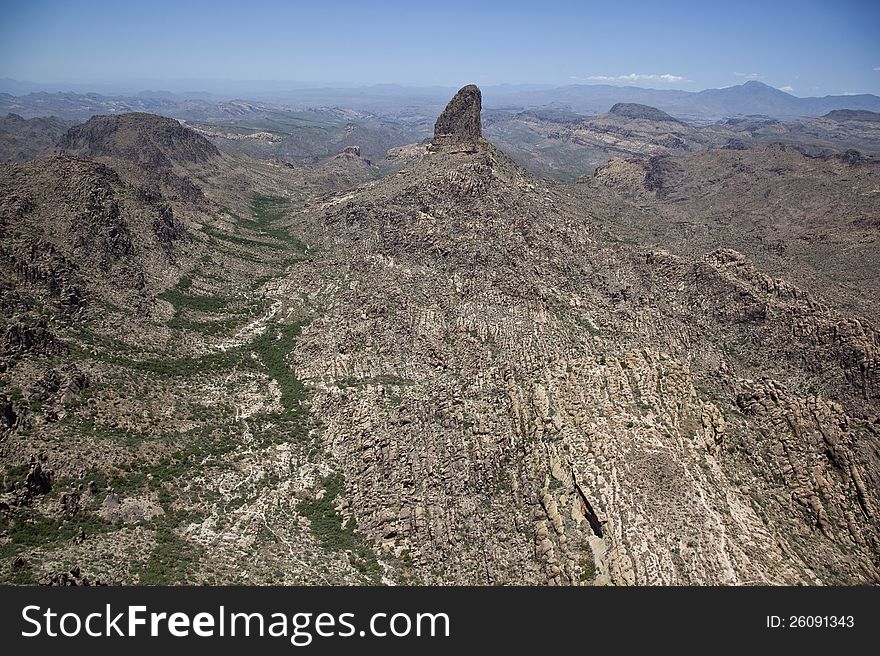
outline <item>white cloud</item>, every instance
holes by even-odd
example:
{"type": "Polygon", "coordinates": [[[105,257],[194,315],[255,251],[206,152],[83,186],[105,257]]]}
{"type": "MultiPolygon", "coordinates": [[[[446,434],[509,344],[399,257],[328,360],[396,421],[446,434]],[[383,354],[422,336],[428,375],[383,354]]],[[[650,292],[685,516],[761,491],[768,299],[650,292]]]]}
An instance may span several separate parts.
{"type": "Polygon", "coordinates": [[[611,75],[591,75],[584,78],[576,78],[593,81],[617,83],[624,82],[645,82],[643,81],[668,83],[687,82],[691,81],[683,76],[670,74],[671,73],[659,74],[630,73],[630,74],[613,76],[611,75]]]}
{"type": "Polygon", "coordinates": [[[794,92],[794,88],[790,85],[786,85],[786,86],[779,87],[779,90],[783,91],[787,93],[792,93],[794,92]]]}
{"type": "Polygon", "coordinates": [[[880,66],[878,66],[873,68],[874,71],[880,71],[880,66]]]}
{"type": "Polygon", "coordinates": [[[764,78],[761,74],[757,73],[752,73],[734,72],[733,74],[738,77],[756,80],[764,78]]]}

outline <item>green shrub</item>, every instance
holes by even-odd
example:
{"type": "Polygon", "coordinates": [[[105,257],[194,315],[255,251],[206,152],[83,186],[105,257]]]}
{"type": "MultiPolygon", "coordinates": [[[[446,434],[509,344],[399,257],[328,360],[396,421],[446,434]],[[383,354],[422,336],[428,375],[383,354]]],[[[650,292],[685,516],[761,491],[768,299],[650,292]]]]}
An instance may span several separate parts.
{"type": "Polygon", "coordinates": [[[111,529],[112,525],[105,522],[100,518],[90,513],[80,512],[75,517],[68,519],[51,518],[35,513],[29,517],[16,517],[6,532],[8,541],[0,546],[0,558],[7,558],[15,556],[28,547],[50,547],[64,541],[68,541],[80,535],[82,529],[87,535],[105,532],[111,529]]]}
{"type": "Polygon", "coordinates": [[[189,575],[202,553],[201,548],[175,534],[171,527],[163,523],[158,526],[155,535],[156,544],[147,561],[138,572],[138,582],[142,585],[172,585],[187,581],[189,575]]]}
{"type": "Polygon", "coordinates": [[[309,520],[312,533],[324,548],[330,551],[345,551],[349,553],[353,566],[370,581],[378,583],[383,571],[373,552],[354,531],[352,520],[343,527],[343,520],[337,512],[335,506],[335,500],[344,489],[344,480],[341,474],[332,474],[323,479],[325,494],[319,499],[300,501],[297,505],[297,511],[309,520]]]}

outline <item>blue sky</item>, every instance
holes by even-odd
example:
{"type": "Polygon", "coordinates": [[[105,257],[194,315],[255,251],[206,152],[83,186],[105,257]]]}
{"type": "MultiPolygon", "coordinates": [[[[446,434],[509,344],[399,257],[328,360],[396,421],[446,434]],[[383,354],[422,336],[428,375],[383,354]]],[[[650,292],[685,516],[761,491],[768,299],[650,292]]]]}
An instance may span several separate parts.
{"type": "Polygon", "coordinates": [[[4,0],[0,6],[0,77],[41,82],[102,83],[138,80],[294,80],[317,85],[391,83],[455,86],[464,83],[609,83],[694,90],[733,85],[753,78],[801,96],[847,93],[880,93],[880,1],[678,2],[671,0],[648,2],[516,2],[490,2],[447,0],[395,2],[296,1],[266,0],[196,2],[157,0],[151,2],[4,0]]]}

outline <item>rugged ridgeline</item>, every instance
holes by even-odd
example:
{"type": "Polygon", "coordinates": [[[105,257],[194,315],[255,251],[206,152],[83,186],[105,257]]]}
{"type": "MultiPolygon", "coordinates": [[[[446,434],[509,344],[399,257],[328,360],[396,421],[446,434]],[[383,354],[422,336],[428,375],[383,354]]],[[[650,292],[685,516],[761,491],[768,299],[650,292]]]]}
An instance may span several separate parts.
{"type": "Polygon", "coordinates": [[[0,162],[9,162],[22,163],[37,156],[49,153],[53,151],[59,138],[71,127],[71,122],[62,120],[55,117],[25,119],[13,112],[4,117],[0,117],[0,162]]]}
{"type": "MultiPolygon", "coordinates": [[[[58,356],[19,346],[3,373],[3,440],[5,532],[0,543],[3,580],[116,582],[661,584],[856,583],[880,581],[878,529],[878,335],[868,317],[843,310],[830,282],[813,290],[764,273],[718,230],[686,249],[687,226],[662,227],[661,189],[698,209],[704,193],[688,188],[688,166],[665,161],[601,178],[588,185],[562,187],[534,178],[482,137],[479,89],[469,85],[458,93],[438,119],[431,147],[408,158],[405,171],[328,195],[323,193],[330,172],[364,164],[355,152],[344,152],[317,172],[213,155],[202,161],[175,157],[176,145],[146,127],[134,154],[100,125],[100,146],[82,146],[80,129],[65,143],[127,184],[144,179],[185,219],[187,256],[167,261],[163,286],[148,284],[141,294],[152,311],[120,326],[104,319],[126,315],[109,306],[82,317],[92,337],[77,336],[61,318],[45,327],[67,351],[58,356]],[[166,173],[198,187],[201,197],[180,196],[166,173]]],[[[850,193],[865,164],[810,159],[819,190],[797,187],[804,171],[772,165],[774,189],[814,199],[850,193]]],[[[5,169],[4,206],[48,220],[22,191],[24,167],[5,169]]],[[[5,289],[26,305],[34,287],[9,271],[5,289]]],[[[768,173],[740,160],[724,165],[745,178],[768,173]]],[[[656,121],[636,106],[606,120],[656,121]]],[[[787,221],[804,221],[812,206],[806,201],[787,221]]],[[[716,209],[717,226],[729,217],[716,209]]]]}
{"type": "Polygon", "coordinates": [[[149,114],[130,113],[117,116],[95,116],[83,124],[70,129],[59,141],[59,146],[62,150],[86,157],[113,157],[157,167],[171,166],[171,162],[186,163],[204,162],[220,155],[218,149],[204,138],[174,120],[149,114]]]}
{"type": "Polygon", "coordinates": [[[615,103],[608,112],[594,116],[586,116],[563,110],[537,109],[519,112],[493,111],[485,120],[487,137],[536,175],[572,182],[579,175],[592,175],[594,169],[615,158],[626,156],[648,157],[674,156],[711,149],[745,149],[784,143],[812,156],[828,156],[856,150],[867,156],[880,154],[880,123],[872,119],[876,114],[867,111],[839,110],[818,118],[782,121],[766,116],[737,117],[706,124],[690,124],[679,120],[656,108],[633,103],[615,103]]]}
{"type": "Polygon", "coordinates": [[[206,139],[172,119],[141,113],[130,113],[117,116],[95,116],[83,124],[72,128],[59,140],[58,146],[63,152],[100,161],[111,159],[117,168],[123,168],[142,185],[154,192],[171,198],[195,202],[202,198],[201,192],[185,173],[193,173],[206,164],[210,170],[210,162],[221,157],[218,149],[206,139]]]}
{"type": "MultiPolygon", "coordinates": [[[[762,274],[740,253],[721,249],[686,258],[629,244],[598,215],[614,201],[585,199],[536,180],[488,144],[475,152],[437,148],[402,175],[323,203],[323,256],[301,267],[305,294],[324,296],[324,313],[304,330],[295,355],[297,371],[314,387],[313,408],[324,424],[323,439],[346,481],[347,504],[359,526],[387,554],[405,559],[414,580],[436,583],[837,583],[877,580],[877,334],[868,322],[834,312],[791,284],[762,274]],[[341,271],[341,280],[329,288],[323,272],[341,271]]],[[[470,115],[459,95],[444,113],[440,144],[457,141],[446,127],[470,115]]]]}
{"type": "Polygon", "coordinates": [[[170,119],[134,114],[117,117],[97,117],[68,131],[59,141],[59,152],[18,166],[2,167],[3,268],[4,300],[13,316],[18,303],[28,316],[33,308],[14,299],[29,285],[28,294],[53,314],[76,316],[87,306],[90,296],[99,303],[113,303],[135,312],[147,312],[152,298],[166,283],[162,279],[178,257],[191,251],[186,217],[195,218],[208,207],[201,190],[184,175],[184,166],[220,155],[209,142],[170,119]]]}
{"type": "Polygon", "coordinates": [[[876,235],[880,222],[880,194],[876,194],[880,160],[853,152],[813,157],[790,146],[775,144],[764,147],[727,148],[681,155],[613,159],[577,186],[595,206],[594,212],[623,234],[680,254],[698,256],[723,245],[745,252],[765,272],[792,280],[839,307],[877,323],[880,310],[876,302],[880,289],[875,263],[880,256],[876,235]],[[627,204],[621,208],[606,204],[610,190],[627,204]]]}

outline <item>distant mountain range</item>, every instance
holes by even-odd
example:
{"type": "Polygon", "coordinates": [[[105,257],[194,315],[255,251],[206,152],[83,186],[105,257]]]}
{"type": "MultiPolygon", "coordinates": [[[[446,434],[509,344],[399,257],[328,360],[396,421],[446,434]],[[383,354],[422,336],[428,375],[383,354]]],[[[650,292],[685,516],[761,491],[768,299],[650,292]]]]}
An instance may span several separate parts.
{"type": "MultiPolygon", "coordinates": [[[[601,85],[573,85],[557,87],[529,85],[500,85],[483,88],[486,108],[516,110],[552,107],[582,114],[606,113],[616,103],[635,103],[658,108],[675,117],[692,121],[712,121],[728,117],[762,115],[780,119],[817,117],[835,110],[855,110],[880,111],[880,96],[867,94],[800,98],[754,80],[741,85],[695,92],[601,85]]],[[[92,93],[38,91],[20,94],[27,86],[7,80],[0,80],[0,92],[0,114],[11,112],[26,117],[55,115],[67,119],[85,119],[94,114],[144,111],[185,118],[195,110],[208,110],[231,99],[206,93],[141,92],[133,95],[103,95],[92,93]]],[[[398,85],[376,85],[356,88],[293,88],[247,93],[248,100],[294,108],[341,107],[404,118],[436,115],[452,91],[444,87],[410,87],[398,85]]]]}
{"type": "Polygon", "coordinates": [[[727,117],[759,114],[776,118],[816,117],[837,109],[880,111],[880,97],[868,94],[800,98],[757,81],[749,81],[744,84],[720,89],[710,89],[698,92],[650,89],[604,85],[574,85],[549,89],[523,91],[504,90],[497,94],[491,87],[485,91],[487,107],[508,105],[514,107],[555,105],[575,112],[590,114],[605,112],[615,103],[637,103],[657,108],[679,118],[717,119],[727,117]]]}

